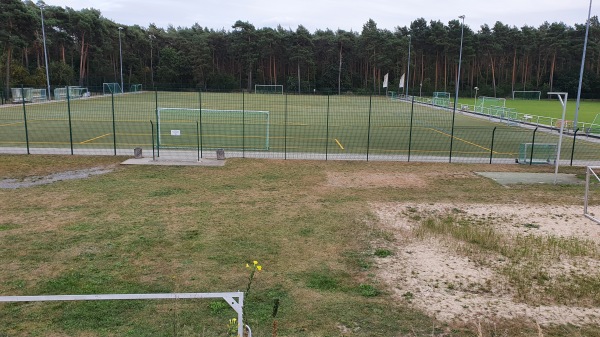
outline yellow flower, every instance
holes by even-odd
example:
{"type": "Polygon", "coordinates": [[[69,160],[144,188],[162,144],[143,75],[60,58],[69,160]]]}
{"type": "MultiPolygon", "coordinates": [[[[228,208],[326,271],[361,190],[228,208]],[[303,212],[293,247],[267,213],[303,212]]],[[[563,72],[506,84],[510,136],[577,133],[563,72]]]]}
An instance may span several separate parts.
{"type": "Polygon", "coordinates": [[[250,268],[250,267],[248,263],[246,263],[246,268],[250,268]]]}
{"type": "Polygon", "coordinates": [[[261,271],[262,270],[262,266],[258,265],[256,266],[258,267],[256,267],[258,271],[261,271]]]}
{"type": "Polygon", "coordinates": [[[255,265],[259,264],[258,263],[258,261],[254,260],[253,263],[255,265]]]}

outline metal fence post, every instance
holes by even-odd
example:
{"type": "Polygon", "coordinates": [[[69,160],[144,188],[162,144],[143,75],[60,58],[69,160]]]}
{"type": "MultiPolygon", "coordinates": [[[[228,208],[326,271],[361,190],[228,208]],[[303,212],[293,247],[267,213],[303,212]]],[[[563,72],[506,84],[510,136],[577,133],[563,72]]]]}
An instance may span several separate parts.
{"type": "Polygon", "coordinates": [[[22,100],[23,112],[24,124],[25,132],[26,144],[27,154],[30,154],[30,150],[28,132],[28,126],[27,121],[26,108],[25,101],[24,88],[22,84],[21,87],[21,92],[22,100]]]}
{"type": "Polygon", "coordinates": [[[328,158],[328,154],[329,134],[329,128],[330,108],[330,97],[328,93],[327,100],[326,119],[326,130],[325,149],[325,159],[327,162],[328,158]]]}
{"type": "Polygon", "coordinates": [[[369,105],[368,124],[367,143],[366,160],[368,163],[369,159],[370,145],[371,123],[372,105],[372,95],[370,96],[369,105]]]}
{"type": "Polygon", "coordinates": [[[409,135],[408,154],[408,160],[406,161],[410,162],[411,153],[412,143],[412,136],[413,124],[414,110],[414,106],[415,98],[413,95],[411,103],[411,105],[410,125],[409,126],[409,135]]]}
{"type": "Polygon", "coordinates": [[[199,127],[199,123],[197,120],[196,125],[197,150],[198,153],[197,156],[199,162],[201,157],[200,144],[200,136],[199,127]]]}
{"type": "Polygon", "coordinates": [[[155,137],[154,130],[155,132],[154,126],[152,121],[150,120],[151,127],[152,143],[152,149],[153,161],[155,161],[155,137]]]}
{"type": "Polygon", "coordinates": [[[242,91],[242,157],[245,158],[245,93],[246,92],[242,91]]]}
{"type": "Polygon", "coordinates": [[[155,89],[155,111],[157,124],[156,127],[156,147],[157,157],[160,157],[160,118],[158,106],[158,92],[156,86],[155,89]]]}
{"type": "Polygon", "coordinates": [[[532,165],[533,155],[535,144],[535,136],[538,129],[538,127],[536,127],[533,132],[532,138],[532,142],[530,156],[530,165],[532,165]]]}
{"type": "Polygon", "coordinates": [[[573,162],[574,156],[575,146],[577,134],[579,130],[579,128],[576,128],[574,132],[573,139],[572,149],[570,162],[570,166],[573,166],[573,162]]]}
{"type": "Polygon", "coordinates": [[[199,123],[198,134],[199,132],[199,138],[200,158],[203,158],[203,146],[202,121],[202,99],[201,90],[198,91],[199,97],[199,106],[200,110],[199,123]]]}
{"type": "Polygon", "coordinates": [[[73,148],[73,141],[72,122],[71,116],[70,99],[69,86],[66,87],[67,95],[67,99],[68,115],[69,129],[70,141],[70,145],[71,155],[75,154],[74,153],[73,148]]]}
{"type": "Polygon", "coordinates": [[[497,127],[494,127],[492,133],[491,143],[490,150],[490,159],[489,163],[492,164],[493,155],[493,151],[494,145],[495,134],[497,127]]]}
{"type": "Polygon", "coordinates": [[[284,109],[284,160],[287,160],[287,135],[288,115],[288,95],[286,92],[285,96],[284,109]]]}
{"type": "Polygon", "coordinates": [[[116,132],[115,115],[114,96],[114,94],[111,90],[111,94],[112,114],[112,120],[113,140],[114,154],[115,156],[117,155],[116,136],[116,132]]]}

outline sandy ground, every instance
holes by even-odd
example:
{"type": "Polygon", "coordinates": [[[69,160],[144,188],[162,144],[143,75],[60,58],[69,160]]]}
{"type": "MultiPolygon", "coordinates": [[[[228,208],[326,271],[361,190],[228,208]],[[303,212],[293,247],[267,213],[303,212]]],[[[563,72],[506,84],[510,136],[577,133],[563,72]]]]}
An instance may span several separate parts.
{"type": "MultiPolygon", "coordinates": [[[[515,301],[515,294],[504,278],[496,269],[502,267],[502,257],[498,263],[487,263],[483,265],[458,252],[456,246],[432,237],[419,238],[413,233],[418,221],[414,214],[431,215],[460,211],[461,216],[473,219],[483,219],[501,233],[512,236],[527,235],[552,236],[588,240],[600,248],[600,226],[583,216],[583,206],[547,206],[518,204],[506,205],[460,204],[435,204],[381,203],[372,205],[373,212],[379,217],[379,227],[394,234],[395,240],[391,249],[395,254],[386,258],[378,259],[378,277],[391,288],[398,301],[410,302],[417,308],[445,322],[470,322],[498,318],[531,320],[541,325],[558,324],[600,324],[600,308],[553,305],[533,306],[515,301]]],[[[589,258],[574,261],[562,258],[554,265],[546,267],[551,275],[599,273],[600,261],[589,258]]],[[[375,242],[374,246],[383,243],[375,242]]]]}

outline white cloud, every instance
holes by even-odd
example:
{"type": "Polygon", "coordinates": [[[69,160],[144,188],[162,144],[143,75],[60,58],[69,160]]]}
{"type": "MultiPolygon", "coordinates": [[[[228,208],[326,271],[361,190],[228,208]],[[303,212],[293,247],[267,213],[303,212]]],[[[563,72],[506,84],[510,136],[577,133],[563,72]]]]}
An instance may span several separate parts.
{"type": "MultiPolygon", "coordinates": [[[[67,6],[77,9],[93,7],[99,9],[105,17],[121,24],[147,26],[152,23],[165,28],[169,25],[187,27],[197,22],[204,27],[219,29],[224,28],[228,30],[238,20],[247,21],[259,28],[264,26],[289,28],[294,29],[300,24],[312,31],[319,29],[339,29],[361,31],[364,23],[371,18],[382,28],[393,30],[397,27],[409,26],[412,21],[421,17],[427,20],[439,20],[445,23],[451,20],[458,19],[458,15],[466,15],[465,24],[477,31],[482,24],[486,23],[492,27],[497,21],[513,26],[521,27],[525,25],[538,26],[544,22],[563,22],[571,26],[577,23],[583,24],[587,17],[589,2],[582,0],[565,1],[551,0],[509,0],[499,1],[451,0],[442,2],[433,0],[406,0],[402,1],[376,0],[367,1],[313,0],[296,1],[286,0],[271,1],[265,0],[205,0],[201,1],[177,0],[166,1],[162,0],[47,0],[48,5],[67,6]]],[[[592,7],[592,15],[597,15],[596,9],[592,7]]]]}

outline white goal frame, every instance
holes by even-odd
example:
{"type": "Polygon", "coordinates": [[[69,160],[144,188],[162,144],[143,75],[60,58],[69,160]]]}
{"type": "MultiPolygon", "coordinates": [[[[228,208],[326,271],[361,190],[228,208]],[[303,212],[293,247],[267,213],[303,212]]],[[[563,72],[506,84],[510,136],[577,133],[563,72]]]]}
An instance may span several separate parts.
{"type": "MultiPolygon", "coordinates": [[[[165,293],[143,294],[104,294],[82,295],[51,295],[29,296],[0,296],[0,302],[34,302],[57,301],[82,301],[105,300],[142,300],[165,299],[194,299],[221,298],[225,300],[236,312],[238,316],[237,320],[238,324],[237,330],[239,336],[243,336],[244,325],[243,318],[244,292],[218,292],[216,293],[165,293]]],[[[246,326],[249,332],[248,336],[252,336],[250,329],[246,326]]]]}
{"type": "Polygon", "coordinates": [[[541,91],[528,91],[522,90],[524,91],[514,90],[516,91],[512,91],[512,99],[515,100],[515,93],[538,93],[537,100],[541,100],[541,91]]]}
{"type": "Polygon", "coordinates": [[[594,176],[598,182],[600,182],[600,178],[596,172],[596,171],[600,172],[600,166],[588,166],[586,171],[586,182],[584,202],[584,216],[600,225],[600,218],[595,217],[588,211],[589,201],[589,192],[591,176],[594,176]]]}
{"type": "Polygon", "coordinates": [[[255,84],[255,94],[259,93],[260,94],[282,94],[283,96],[283,85],[263,85],[255,84]],[[277,89],[271,92],[258,92],[259,87],[260,88],[264,88],[267,87],[271,87],[277,89]]]}
{"type": "MultiPolygon", "coordinates": [[[[185,111],[198,113],[198,117],[201,118],[208,115],[233,113],[244,117],[250,115],[250,116],[263,115],[265,124],[265,143],[263,148],[255,148],[251,150],[259,150],[268,151],[270,146],[270,111],[244,110],[226,110],[204,109],[182,108],[159,108],[156,110],[157,124],[157,142],[159,148],[163,148],[161,137],[161,117],[165,111],[185,111]]],[[[187,120],[181,122],[186,122],[199,121],[200,119],[196,120],[187,120]]]]}

